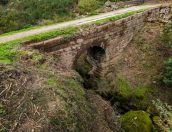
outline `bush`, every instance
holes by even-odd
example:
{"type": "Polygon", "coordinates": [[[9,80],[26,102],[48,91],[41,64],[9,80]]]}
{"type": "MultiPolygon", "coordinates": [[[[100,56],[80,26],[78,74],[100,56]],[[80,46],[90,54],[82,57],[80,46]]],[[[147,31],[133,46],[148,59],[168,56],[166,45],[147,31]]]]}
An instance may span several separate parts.
{"type": "Polygon", "coordinates": [[[9,11],[5,10],[2,9],[0,12],[1,19],[0,20],[0,33],[8,32],[8,31],[20,29],[19,28],[23,25],[18,22],[19,18],[17,13],[16,10],[11,9],[7,10],[9,11]]]}
{"type": "Polygon", "coordinates": [[[0,17],[1,15],[0,24],[0,33],[8,32],[11,31],[15,30],[29,27],[32,25],[36,25],[40,23],[44,20],[48,19],[53,20],[55,17],[60,16],[60,17],[69,16],[70,18],[70,12],[74,7],[77,3],[77,0],[19,0],[11,0],[7,6],[2,8],[1,6],[0,11],[0,17]]]}
{"type": "Polygon", "coordinates": [[[95,0],[80,0],[77,7],[77,12],[79,12],[81,14],[86,14],[84,13],[90,12],[98,8],[99,4],[99,1],[95,0]]]}

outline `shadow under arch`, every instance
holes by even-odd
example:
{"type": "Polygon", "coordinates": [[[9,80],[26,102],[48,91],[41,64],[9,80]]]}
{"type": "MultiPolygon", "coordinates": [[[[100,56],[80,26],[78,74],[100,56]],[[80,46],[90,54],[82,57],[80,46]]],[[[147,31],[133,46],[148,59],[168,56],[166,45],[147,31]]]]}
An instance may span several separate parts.
{"type": "Polygon", "coordinates": [[[104,48],[98,45],[93,45],[80,52],[80,54],[78,54],[74,63],[74,68],[82,77],[84,81],[84,87],[88,89],[92,88],[96,88],[97,83],[94,80],[99,77],[100,71],[99,71],[101,67],[101,63],[104,61],[106,52],[104,48]]]}

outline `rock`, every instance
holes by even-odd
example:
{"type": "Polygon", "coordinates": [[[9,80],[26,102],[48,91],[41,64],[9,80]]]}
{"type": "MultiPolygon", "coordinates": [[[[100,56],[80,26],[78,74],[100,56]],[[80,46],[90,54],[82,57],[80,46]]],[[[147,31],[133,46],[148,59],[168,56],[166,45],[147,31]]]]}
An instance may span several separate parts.
{"type": "Polygon", "coordinates": [[[80,43],[78,44],[83,43],[84,40],[82,39],[77,39],[77,43],[80,43]]]}
{"type": "Polygon", "coordinates": [[[121,117],[122,125],[122,129],[124,129],[124,131],[129,132],[151,132],[153,128],[152,122],[149,116],[149,114],[143,111],[130,111],[128,112],[121,117]]]}
{"type": "Polygon", "coordinates": [[[112,4],[113,3],[108,0],[109,1],[105,2],[105,7],[111,7],[112,4]]]}

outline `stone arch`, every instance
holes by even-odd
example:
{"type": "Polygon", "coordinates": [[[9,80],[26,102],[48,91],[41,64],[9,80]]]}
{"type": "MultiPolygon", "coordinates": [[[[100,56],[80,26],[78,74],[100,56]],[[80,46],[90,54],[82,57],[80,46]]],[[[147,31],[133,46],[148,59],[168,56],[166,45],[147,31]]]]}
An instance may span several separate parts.
{"type": "Polygon", "coordinates": [[[99,76],[100,72],[97,72],[97,70],[100,71],[99,69],[101,69],[101,65],[104,61],[106,57],[106,50],[105,43],[106,45],[105,41],[101,42],[103,41],[97,41],[95,42],[94,40],[94,42],[90,44],[85,46],[86,47],[82,47],[80,51],[77,52],[79,53],[75,56],[74,67],[75,70],[80,73],[80,75],[85,77],[88,78],[91,76],[99,76]]]}
{"type": "Polygon", "coordinates": [[[97,40],[96,38],[96,40],[89,42],[88,42],[80,47],[80,48],[77,52],[77,53],[74,58],[73,63],[73,68],[77,67],[76,66],[77,61],[79,58],[83,53],[87,53],[89,57],[93,58],[95,60],[100,63],[104,61],[102,60],[105,60],[107,55],[106,50],[107,42],[108,44],[107,40],[103,39],[99,39],[97,40]],[[99,56],[99,60],[96,60],[96,57],[98,57],[98,54],[103,56],[99,56]]]}

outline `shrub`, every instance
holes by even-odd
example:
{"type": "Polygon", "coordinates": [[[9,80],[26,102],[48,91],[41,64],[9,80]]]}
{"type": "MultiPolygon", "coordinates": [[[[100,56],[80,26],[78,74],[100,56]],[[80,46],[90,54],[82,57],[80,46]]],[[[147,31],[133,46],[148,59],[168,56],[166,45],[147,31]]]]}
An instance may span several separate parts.
{"type": "Polygon", "coordinates": [[[95,0],[80,0],[77,7],[77,11],[81,14],[84,14],[92,11],[98,8],[99,5],[99,1],[95,0]]]}
{"type": "MultiPolygon", "coordinates": [[[[54,20],[54,17],[59,16],[61,17],[68,16],[70,17],[70,12],[74,7],[77,3],[77,0],[11,0],[7,6],[2,8],[1,6],[0,11],[0,17],[1,15],[0,24],[0,33],[16,30],[29,27],[33,25],[36,25],[40,23],[44,20],[45,20],[49,19],[54,20]]],[[[61,21],[60,18],[59,21],[61,21]]]]}

